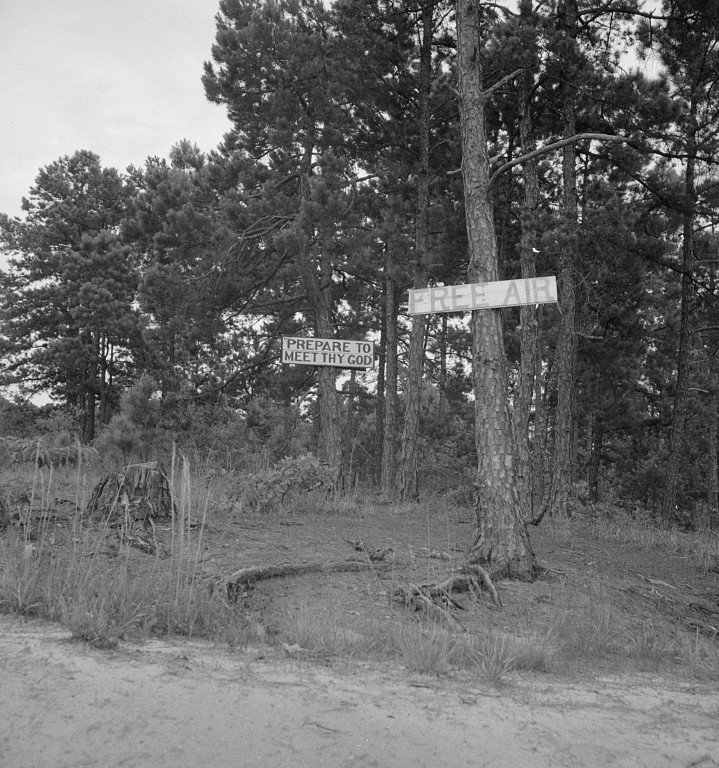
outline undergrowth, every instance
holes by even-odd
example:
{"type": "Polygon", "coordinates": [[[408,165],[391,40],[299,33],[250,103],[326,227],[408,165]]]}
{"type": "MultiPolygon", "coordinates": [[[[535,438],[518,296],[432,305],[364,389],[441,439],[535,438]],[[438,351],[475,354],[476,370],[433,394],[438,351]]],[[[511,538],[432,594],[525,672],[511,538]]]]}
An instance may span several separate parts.
{"type": "Polygon", "coordinates": [[[175,501],[171,523],[169,552],[159,550],[156,557],[141,555],[123,541],[121,532],[108,526],[107,521],[92,527],[83,526],[79,514],[60,529],[53,521],[53,510],[44,503],[53,497],[47,490],[38,495],[39,507],[27,509],[24,525],[8,530],[0,539],[0,612],[45,618],[63,623],[75,637],[98,647],[114,647],[120,639],[149,635],[176,635],[207,638],[234,646],[245,646],[254,636],[256,624],[239,607],[212,593],[202,579],[199,568],[207,508],[206,502],[199,525],[191,518],[198,502],[191,484],[188,464],[173,461],[172,483],[175,501]]]}
{"type": "MultiPolygon", "coordinates": [[[[210,475],[192,479],[187,461],[172,461],[171,482],[176,502],[168,538],[153,557],[125,545],[117,530],[105,523],[88,526],[78,514],[59,526],[53,517],[57,503],[53,474],[35,471],[23,500],[24,526],[13,525],[0,534],[0,612],[47,618],[64,624],[76,639],[107,649],[128,638],[177,635],[205,639],[235,648],[269,642],[293,656],[366,659],[392,663],[411,672],[430,675],[457,675],[500,686],[512,672],[571,673],[588,670],[657,671],[681,668],[690,678],[719,681],[719,645],[715,639],[671,630],[650,616],[619,619],[618,609],[607,594],[592,595],[586,604],[558,611],[543,629],[500,631],[490,626],[482,632],[462,632],[396,609],[385,621],[369,615],[362,621],[350,620],[340,598],[331,606],[301,602],[269,617],[264,606],[229,602],[221,591],[212,591],[201,571],[203,544],[209,509],[225,509],[210,475]]],[[[628,546],[661,548],[668,553],[695,557],[709,568],[719,549],[716,534],[691,534],[651,529],[637,521],[594,520],[593,532],[628,546]]],[[[378,506],[360,496],[324,502],[319,509],[312,494],[300,494],[292,514],[303,514],[303,504],[312,504],[315,514],[377,513],[378,506]]],[[[427,551],[451,550],[449,519],[457,510],[442,511],[448,522],[446,540],[431,541],[427,505],[427,551]]],[[[82,510],[87,493],[87,479],[77,480],[73,504],[82,510]]],[[[426,561],[421,578],[434,579],[444,566],[426,561]]],[[[571,536],[571,521],[553,521],[554,535],[571,536]]]]}

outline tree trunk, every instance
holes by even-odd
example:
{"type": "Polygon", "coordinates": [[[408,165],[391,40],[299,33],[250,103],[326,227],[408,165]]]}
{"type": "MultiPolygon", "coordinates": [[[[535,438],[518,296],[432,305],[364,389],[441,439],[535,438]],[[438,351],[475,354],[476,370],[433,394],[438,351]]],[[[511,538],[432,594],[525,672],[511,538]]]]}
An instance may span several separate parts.
{"type": "MultiPolygon", "coordinates": [[[[475,400],[475,436],[478,458],[476,505],[477,532],[471,550],[472,558],[489,566],[491,573],[530,579],[535,575],[536,565],[522,513],[516,486],[516,466],[508,399],[507,369],[500,310],[484,310],[472,312],[473,377],[475,400]]],[[[461,110],[462,164],[469,252],[468,278],[470,282],[486,282],[496,280],[498,275],[497,248],[489,183],[489,165],[484,112],[488,93],[483,90],[480,51],[480,6],[473,0],[457,0],[458,73],[461,110]]]]}
{"type": "Polygon", "coordinates": [[[387,341],[387,322],[386,307],[387,285],[386,279],[383,284],[382,295],[380,330],[380,338],[378,356],[377,391],[377,396],[375,410],[375,442],[374,471],[375,485],[381,488],[383,472],[383,453],[385,410],[386,397],[385,392],[385,377],[387,341]]]}
{"type": "MultiPolygon", "coordinates": [[[[574,389],[576,360],[574,263],[578,242],[578,209],[576,151],[575,142],[569,142],[563,149],[563,168],[562,229],[560,238],[558,286],[560,317],[559,335],[556,352],[557,382],[557,400],[555,424],[554,457],[549,504],[549,512],[567,516],[572,472],[572,449],[574,389]]],[[[566,0],[564,14],[564,22],[567,30],[569,49],[566,60],[566,75],[563,87],[563,136],[568,139],[576,134],[576,87],[574,83],[576,48],[577,5],[576,0],[566,0]]]]}
{"type": "Polygon", "coordinates": [[[353,473],[355,472],[353,465],[357,425],[356,410],[357,392],[356,369],[351,369],[349,381],[347,386],[346,403],[346,417],[344,427],[344,437],[343,442],[344,448],[343,469],[343,476],[345,479],[347,489],[351,491],[354,485],[353,473]]]}
{"type": "Polygon", "coordinates": [[[447,358],[448,357],[447,346],[448,319],[446,314],[442,314],[441,319],[441,328],[439,338],[440,365],[439,370],[439,402],[438,407],[440,414],[444,416],[448,414],[448,406],[447,389],[448,381],[447,358]]]}
{"type": "Polygon", "coordinates": [[[601,464],[601,457],[603,445],[603,423],[601,418],[595,412],[590,428],[590,448],[587,479],[588,485],[589,500],[594,503],[599,502],[599,475],[601,464]]]}
{"type": "MultiPolygon", "coordinates": [[[[531,406],[533,397],[537,350],[537,329],[536,308],[532,305],[520,307],[520,357],[516,397],[513,410],[513,426],[517,451],[517,492],[526,520],[531,521],[534,517],[532,505],[532,471],[530,433],[531,406]]],[[[524,197],[521,216],[520,257],[522,277],[526,279],[536,277],[535,247],[537,240],[537,228],[536,215],[540,198],[536,162],[528,159],[523,165],[524,197]]],[[[535,149],[530,103],[534,80],[531,68],[527,67],[520,76],[520,86],[519,97],[521,154],[527,154],[535,149]]],[[[520,0],[520,12],[525,26],[535,29],[531,22],[531,0],[520,0]]]]}
{"type": "MultiPolygon", "coordinates": [[[[433,30],[433,4],[427,3],[422,10],[422,40],[420,54],[419,97],[419,163],[417,187],[417,209],[415,225],[415,242],[413,284],[416,289],[427,285],[427,271],[426,267],[429,206],[430,202],[429,187],[429,165],[430,133],[429,102],[431,82],[431,61],[433,30]]],[[[418,476],[417,471],[418,441],[424,358],[424,341],[427,325],[427,315],[415,315],[412,319],[412,326],[410,340],[400,464],[400,497],[402,501],[418,498],[418,476]]]]}
{"type": "MultiPolygon", "coordinates": [[[[318,369],[318,402],[320,421],[320,458],[328,464],[335,471],[336,481],[332,490],[333,494],[339,493],[343,488],[342,465],[342,430],[339,397],[336,385],[336,368],[321,365],[318,369]]],[[[315,307],[315,328],[316,336],[322,338],[333,338],[335,334],[331,316],[331,302],[329,294],[330,274],[327,263],[329,256],[323,252],[321,259],[323,266],[321,273],[327,287],[317,291],[322,300],[315,307]]]]}
{"type": "MultiPolygon", "coordinates": [[[[309,124],[305,142],[300,183],[301,191],[299,227],[300,233],[297,259],[303,283],[314,318],[315,337],[334,338],[335,334],[332,319],[331,273],[330,235],[326,225],[322,227],[319,243],[319,257],[314,259],[312,242],[315,228],[309,212],[311,193],[311,174],[314,144],[314,125],[309,124]]],[[[334,367],[318,366],[318,404],[320,428],[319,435],[319,457],[334,470],[337,479],[331,493],[337,494],[342,489],[342,456],[339,396],[336,387],[336,371],[334,367]]]]}
{"type": "Polygon", "coordinates": [[[711,397],[708,424],[708,439],[709,447],[707,459],[708,464],[707,471],[707,501],[709,517],[709,523],[712,530],[716,530],[719,526],[719,469],[718,464],[719,460],[718,449],[719,414],[719,399],[717,392],[713,392],[711,397]]]}
{"type": "MultiPolygon", "coordinates": [[[[405,394],[405,405],[402,436],[401,438],[399,468],[400,472],[399,491],[401,502],[417,499],[419,494],[418,483],[418,443],[422,388],[422,380],[424,357],[424,339],[428,318],[424,315],[415,315],[412,319],[412,326],[410,338],[409,357],[405,394]]],[[[416,281],[414,287],[419,287],[416,281]]]]}
{"type": "Polygon", "coordinates": [[[86,519],[112,526],[123,525],[130,527],[136,524],[143,524],[149,520],[168,520],[174,515],[174,504],[172,491],[167,475],[156,462],[130,464],[122,473],[109,473],[94,488],[85,513],[86,519]]]}
{"type": "Polygon", "coordinates": [[[550,451],[550,410],[547,400],[550,389],[549,382],[552,371],[550,358],[545,371],[541,357],[537,354],[534,378],[534,428],[533,441],[531,445],[531,460],[533,469],[532,478],[532,489],[533,499],[539,499],[539,504],[533,502],[533,508],[539,508],[531,521],[534,525],[540,523],[548,505],[550,469],[549,455],[550,451]]]}
{"type": "Polygon", "coordinates": [[[681,302],[680,329],[676,385],[673,410],[669,457],[666,475],[666,484],[662,507],[662,515],[665,521],[670,522],[675,518],[684,430],[688,410],[689,374],[690,357],[692,348],[694,289],[693,277],[694,269],[694,225],[696,213],[695,167],[697,148],[697,99],[691,99],[687,135],[687,154],[684,193],[681,302]]]}
{"type": "Polygon", "coordinates": [[[381,477],[381,491],[388,497],[394,498],[396,491],[396,464],[397,390],[398,373],[397,342],[397,292],[394,273],[394,262],[391,250],[388,250],[387,256],[386,279],[386,304],[385,308],[386,324],[386,349],[385,396],[382,472],[381,477]]]}
{"type": "Polygon", "coordinates": [[[87,337],[90,355],[90,359],[87,364],[84,388],[84,412],[82,442],[88,444],[94,440],[96,429],[96,400],[99,352],[99,334],[89,331],[87,337]]]}

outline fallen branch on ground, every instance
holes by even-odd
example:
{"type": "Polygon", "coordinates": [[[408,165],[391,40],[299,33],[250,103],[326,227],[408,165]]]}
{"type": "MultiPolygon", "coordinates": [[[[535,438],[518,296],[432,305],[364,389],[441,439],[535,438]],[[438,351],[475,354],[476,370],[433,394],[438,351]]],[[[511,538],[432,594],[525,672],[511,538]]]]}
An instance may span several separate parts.
{"type": "Polygon", "coordinates": [[[324,574],[342,572],[354,572],[379,569],[383,569],[391,565],[365,561],[352,560],[323,563],[313,563],[287,564],[275,566],[254,566],[241,569],[228,576],[224,581],[225,590],[229,599],[233,600],[242,592],[244,588],[251,587],[258,581],[274,578],[301,575],[311,573],[319,573],[324,574]]]}

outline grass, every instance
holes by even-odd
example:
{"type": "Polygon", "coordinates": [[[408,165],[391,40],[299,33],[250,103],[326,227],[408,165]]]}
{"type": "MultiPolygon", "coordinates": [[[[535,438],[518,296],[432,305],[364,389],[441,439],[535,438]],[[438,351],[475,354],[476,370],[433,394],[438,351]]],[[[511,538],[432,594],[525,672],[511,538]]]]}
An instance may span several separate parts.
{"type": "Polygon", "coordinates": [[[454,665],[459,642],[456,637],[442,628],[431,624],[423,626],[414,622],[397,623],[391,630],[390,637],[391,646],[405,668],[411,671],[425,674],[440,675],[448,673],[454,665]]]}
{"type": "Polygon", "coordinates": [[[690,676],[703,682],[719,682],[719,642],[702,636],[698,632],[692,637],[682,636],[679,642],[678,653],[688,666],[690,676]]]}
{"type": "Polygon", "coordinates": [[[31,505],[24,530],[10,530],[0,537],[0,611],[50,619],[64,624],[76,638],[98,647],[113,647],[123,638],[152,634],[202,637],[236,646],[246,645],[256,634],[256,626],[242,609],[209,592],[200,575],[199,567],[207,510],[206,498],[199,526],[192,518],[192,511],[198,508],[198,500],[190,479],[189,467],[185,461],[173,461],[172,482],[176,504],[171,523],[170,551],[167,557],[148,558],[137,554],[110,530],[107,520],[92,528],[83,526],[77,517],[61,532],[52,524],[51,493],[52,472],[47,476],[36,472],[33,484],[35,507],[31,505]]]}
{"type": "Polygon", "coordinates": [[[675,556],[692,556],[699,559],[706,574],[710,567],[719,565],[719,530],[707,530],[685,531],[676,528],[652,524],[645,520],[634,518],[622,512],[612,517],[598,517],[593,521],[592,528],[596,535],[615,540],[625,547],[634,546],[662,551],[675,556]]]}
{"type": "Polygon", "coordinates": [[[376,631],[376,627],[372,626],[360,632],[344,625],[342,607],[338,606],[329,610],[325,607],[319,608],[307,602],[282,611],[279,620],[270,630],[275,642],[283,647],[325,658],[331,657],[375,658],[382,655],[382,650],[386,644],[386,639],[381,631],[376,631]]]}
{"type": "Polygon", "coordinates": [[[469,673],[479,681],[501,686],[509,672],[516,670],[547,672],[552,666],[552,652],[547,637],[524,636],[517,638],[501,635],[492,631],[479,635],[454,633],[430,620],[420,620],[408,615],[398,615],[388,624],[371,624],[361,634],[343,627],[341,607],[331,611],[321,611],[308,605],[302,605],[284,613],[275,631],[276,641],[293,654],[305,653],[317,656],[367,658],[396,662],[410,672],[435,676],[469,673]]]}
{"type": "MultiPolygon", "coordinates": [[[[200,481],[192,477],[188,463],[176,458],[172,463],[171,479],[176,504],[165,552],[151,557],[121,543],[106,521],[89,527],[76,518],[59,527],[52,517],[58,495],[70,498],[76,507],[83,508],[92,481],[85,476],[36,471],[20,482],[29,491],[17,494],[33,522],[23,529],[11,528],[0,535],[0,612],[47,618],[65,624],[75,638],[100,648],[112,648],[125,638],[176,635],[201,638],[237,649],[256,643],[272,644],[293,654],[333,660],[348,658],[387,661],[417,674],[466,676],[497,686],[516,672],[571,674],[581,671],[661,671],[672,668],[698,680],[719,680],[719,645],[715,640],[673,629],[653,615],[633,616],[601,591],[552,614],[542,625],[492,627],[492,622],[466,633],[389,606],[356,619],[349,617],[343,594],[317,605],[308,597],[279,609],[248,598],[235,604],[209,589],[201,571],[209,511],[228,508],[217,486],[206,472],[200,481]]],[[[452,524],[469,514],[444,504],[390,508],[356,496],[331,502],[306,495],[292,507],[292,515],[357,516],[371,524],[374,515],[397,515],[402,525],[417,524],[425,530],[427,550],[452,550],[452,524]]],[[[708,569],[718,553],[717,534],[694,534],[649,529],[638,522],[619,525],[616,520],[594,522],[592,533],[622,546],[660,549],[671,556],[697,558],[708,569]]],[[[445,571],[445,562],[412,555],[413,578],[433,580],[445,571]]],[[[571,541],[573,521],[552,521],[547,536],[571,541]]],[[[369,593],[391,595],[391,588],[376,575],[369,593]]],[[[480,606],[482,621],[491,616],[480,606]]]]}
{"type": "Polygon", "coordinates": [[[613,647],[614,620],[611,604],[605,600],[592,600],[580,609],[573,609],[562,614],[551,631],[558,637],[559,652],[563,658],[580,661],[595,659],[606,655],[613,647]]]}

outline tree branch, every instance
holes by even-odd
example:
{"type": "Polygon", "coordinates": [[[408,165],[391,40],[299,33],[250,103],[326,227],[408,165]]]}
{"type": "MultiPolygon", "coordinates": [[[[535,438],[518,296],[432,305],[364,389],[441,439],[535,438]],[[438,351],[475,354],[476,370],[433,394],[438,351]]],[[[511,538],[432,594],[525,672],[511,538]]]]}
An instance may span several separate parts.
{"type": "Polygon", "coordinates": [[[488,88],[482,91],[482,97],[487,98],[491,96],[504,85],[509,82],[523,72],[522,67],[505,76],[488,88]]]}
{"type": "Polygon", "coordinates": [[[507,162],[501,166],[494,172],[489,181],[489,189],[497,177],[511,168],[535,158],[554,151],[574,142],[582,140],[593,140],[632,144],[633,140],[626,137],[613,134],[593,133],[581,133],[552,143],[538,148],[526,154],[507,162]]]}

